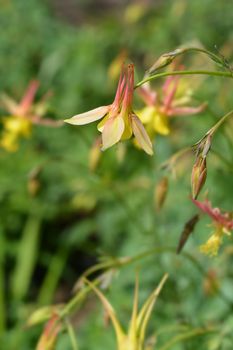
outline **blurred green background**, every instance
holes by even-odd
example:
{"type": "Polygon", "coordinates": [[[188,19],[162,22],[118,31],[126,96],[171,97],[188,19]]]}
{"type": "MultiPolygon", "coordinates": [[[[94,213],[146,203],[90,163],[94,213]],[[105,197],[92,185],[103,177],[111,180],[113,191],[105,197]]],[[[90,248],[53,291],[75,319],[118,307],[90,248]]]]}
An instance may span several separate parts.
{"type": "MultiPolygon", "coordinates": [[[[31,312],[39,306],[69,301],[74,283],[84,270],[97,262],[99,257],[133,255],[156,246],[176,246],[184,224],[196,211],[190,200],[190,174],[194,158],[190,157],[184,159],[175,178],[160,169],[160,165],[181,148],[191,145],[201,138],[213,123],[232,108],[232,81],[208,77],[200,79],[194,95],[197,102],[208,102],[208,109],[199,116],[173,120],[171,136],[167,137],[158,136],[155,140],[155,156],[149,157],[128,142],[102,153],[96,169],[90,169],[90,153],[97,135],[96,125],[81,127],[64,126],[54,129],[34,125],[31,137],[20,141],[20,147],[14,154],[0,149],[0,207],[1,211],[0,232],[0,321],[1,348],[7,350],[34,349],[42,327],[25,328],[26,321],[31,312]],[[163,175],[169,176],[169,192],[163,209],[157,212],[154,202],[154,188],[163,175]]],[[[167,1],[73,0],[0,0],[0,68],[1,74],[0,91],[20,100],[30,80],[35,78],[41,81],[37,99],[50,89],[53,94],[49,101],[47,116],[58,120],[112,102],[118,77],[114,73],[114,62],[120,53],[136,65],[136,80],[142,79],[144,73],[161,54],[172,50],[183,44],[197,43],[214,52],[218,51],[231,61],[233,53],[233,20],[232,1],[226,0],[167,1]]],[[[145,300],[149,293],[157,284],[164,272],[169,272],[170,277],[161,295],[150,324],[150,334],[156,335],[156,349],[160,349],[166,341],[180,334],[180,325],[190,329],[218,325],[218,332],[186,339],[171,346],[172,350],[231,350],[233,346],[232,330],[233,322],[232,244],[230,239],[222,249],[218,258],[210,259],[199,254],[198,245],[206,241],[210,230],[205,224],[211,222],[203,218],[184,250],[193,256],[193,262],[185,257],[165,252],[139,262],[140,301],[145,300]],[[220,289],[216,293],[211,286],[212,278],[220,289]],[[202,272],[196,267],[197,263],[202,265],[202,272]]],[[[232,210],[232,132],[232,124],[228,123],[216,136],[213,148],[228,160],[228,166],[214,152],[209,156],[207,188],[213,204],[227,210],[232,210]]],[[[105,332],[100,302],[92,295],[82,310],[75,315],[74,322],[81,350],[115,349],[115,341],[111,327],[105,332]]],[[[122,269],[114,279],[107,294],[123,323],[127,324],[132,306],[135,269],[134,265],[122,269]]],[[[207,66],[209,59],[194,55],[186,55],[183,61],[187,69],[207,66]]],[[[71,349],[67,334],[61,334],[57,349],[71,349]]],[[[184,78],[191,88],[195,78],[184,78]]],[[[3,118],[7,112],[1,107],[0,113],[3,118]]],[[[157,81],[155,87],[160,88],[163,81],[157,81]]],[[[135,98],[135,105],[141,103],[135,98]]]]}

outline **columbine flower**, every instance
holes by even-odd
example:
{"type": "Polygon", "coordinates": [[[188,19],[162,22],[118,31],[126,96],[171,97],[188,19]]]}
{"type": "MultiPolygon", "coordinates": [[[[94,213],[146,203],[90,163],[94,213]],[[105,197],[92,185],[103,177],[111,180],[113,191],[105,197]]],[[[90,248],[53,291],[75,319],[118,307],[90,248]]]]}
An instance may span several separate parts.
{"type": "Polygon", "coordinates": [[[119,321],[118,320],[114,309],[108,300],[100,290],[95,285],[95,284],[85,279],[84,280],[100,299],[111,321],[114,328],[117,340],[117,350],[141,350],[145,349],[145,340],[147,325],[153,309],[153,307],[162,288],[167,279],[168,275],[165,274],[158,286],[151,294],[145,302],[140,311],[138,311],[138,278],[136,281],[134,298],[132,314],[127,334],[123,329],[119,321]]]}
{"type": "Polygon", "coordinates": [[[149,83],[147,83],[142,87],[138,89],[138,91],[146,106],[138,112],[138,116],[142,121],[145,126],[150,136],[152,136],[156,133],[163,135],[168,135],[170,132],[169,121],[171,117],[178,116],[192,115],[196,114],[200,112],[205,108],[205,103],[197,107],[191,107],[186,105],[190,100],[190,95],[189,90],[179,98],[178,97],[179,82],[180,78],[179,76],[169,76],[165,81],[163,85],[160,97],[156,92],[152,90],[149,83]]]}
{"type": "Polygon", "coordinates": [[[223,239],[224,234],[229,235],[231,234],[230,231],[233,230],[233,219],[231,218],[229,213],[221,213],[220,208],[213,208],[210,201],[206,199],[202,202],[192,199],[193,203],[203,212],[211,217],[213,221],[212,225],[214,226],[214,231],[206,243],[200,246],[200,251],[205,254],[212,256],[218,255],[218,251],[223,239]]]}
{"type": "Polygon", "coordinates": [[[134,65],[130,63],[127,67],[123,66],[116,93],[113,103],[109,105],[96,108],[87,112],[76,115],[70,119],[66,119],[65,122],[75,125],[83,125],[102,119],[97,128],[102,134],[102,151],[112,146],[121,140],[129,139],[133,133],[139,144],[144,151],[149,154],[153,154],[152,145],[150,139],[145,130],[139,118],[135,114],[132,109],[134,86],[134,65]]]}
{"type": "Polygon", "coordinates": [[[23,97],[19,103],[15,102],[13,99],[6,95],[1,95],[1,100],[2,104],[5,108],[10,114],[3,121],[3,130],[1,138],[0,145],[5,149],[10,152],[15,152],[18,148],[18,141],[20,137],[30,137],[32,124],[37,124],[51,126],[60,126],[61,122],[54,121],[50,119],[41,119],[42,115],[44,112],[44,103],[47,96],[42,99],[41,102],[36,105],[34,103],[35,96],[39,86],[39,81],[31,81],[23,97]]]}

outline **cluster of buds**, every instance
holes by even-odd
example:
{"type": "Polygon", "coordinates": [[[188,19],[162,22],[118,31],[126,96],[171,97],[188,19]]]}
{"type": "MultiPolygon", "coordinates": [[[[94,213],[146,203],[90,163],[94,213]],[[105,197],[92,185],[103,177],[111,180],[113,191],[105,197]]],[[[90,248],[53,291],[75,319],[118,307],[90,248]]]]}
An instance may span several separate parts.
{"type": "Polygon", "coordinates": [[[26,137],[30,136],[31,132],[32,124],[42,125],[55,127],[60,126],[63,124],[61,121],[55,121],[51,119],[43,118],[42,117],[45,111],[45,102],[48,96],[48,93],[43,97],[39,103],[35,104],[34,102],[37,91],[39,87],[39,82],[35,80],[30,82],[28,87],[23,97],[19,103],[15,101],[10,97],[5,94],[1,96],[1,102],[4,108],[8,111],[10,115],[3,119],[3,126],[4,128],[1,136],[0,145],[2,147],[6,150],[10,152],[15,152],[18,148],[18,141],[20,137],[26,137]]]}
{"type": "Polygon", "coordinates": [[[193,199],[193,203],[204,213],[211,217],[212,221],[212,225],[214,228],[214,232],[210,237],[205,244],[201,245],[200,250],[201,252],[210,256],[214,256],[218,254],[219,247],[222,243],[224,234],[229,236],[233,228],[233,220],[229,212],[222,213],[219,208],[213,208],[209,200],[205,199],[205,201],[201,202],[193,199]]]}
{"type": "Polygon", "coordinates": [[[102,150],[105,150],[122,140],[130,139],[133,134],[141,148],[147,153],[153,155],[152,144],[148,135],[141,121],[134,112],[132,108],[134,89],[134,64],[130,64],[126,67],[123,65],[114,101],[109,105],[96,108],[87,112],[76,115],[71,118],[65,120],[65,122],[74,125],[84,125],[102,119],[97,128],[102,134],[102,150]]]}

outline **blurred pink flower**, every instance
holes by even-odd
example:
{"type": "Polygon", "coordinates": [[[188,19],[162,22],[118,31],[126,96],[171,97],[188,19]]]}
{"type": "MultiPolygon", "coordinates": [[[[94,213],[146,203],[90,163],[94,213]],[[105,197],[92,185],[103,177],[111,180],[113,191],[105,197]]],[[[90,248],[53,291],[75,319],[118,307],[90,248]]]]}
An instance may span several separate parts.
{"type": "Polygon", "coordinates": [[[206,104],[202,104],[196,107],[189,106],[190,100],[190,88],[188,92],[187,88],[179,92],[181,85],[179,76],[171,76],[166,79],[164,85],[163,83],[162,90],[159,97],[158,93],[151,89],[150,84],[148,83],[138,89],[139,94],[144,102],[145,102],[146,106],[139,111],[138,110],[138,114],[150,135],[157,133],[164,135],[168,135],[170,132],[169,121],[170,117],[179,116],[193,115],[199,113],[204,110],[206,104]]]}
{"type": "Polygon", "coordinates": [[[49,95],[47,94],[42,98],[40,102],[34,103],[36,93],[39,87],[39,82],[35,80],[30,82],[28,87],[20,102],[18,103],[10,97],[4,93],[1,97],[1,103],[5,109],[10,113],[3,120],[3,130],[0,142],[0,145],[8,151],[13,152],[18,149],[18,139],[22,136],[27,137],[31,134],[31,130],[32,124],[36,124],[50,126],[55,127],[60,126],[64,123],[60,121],[55,121],[51,119],[43,118],[42,117],[45,111],[45,101],[49,95]]]}

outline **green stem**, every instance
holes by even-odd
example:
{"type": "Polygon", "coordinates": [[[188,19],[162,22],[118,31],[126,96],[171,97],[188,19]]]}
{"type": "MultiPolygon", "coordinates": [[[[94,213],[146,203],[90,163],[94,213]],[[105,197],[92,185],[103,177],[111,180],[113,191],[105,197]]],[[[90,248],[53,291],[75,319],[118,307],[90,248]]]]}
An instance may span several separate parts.
{"type": "Polygon", "coordinates": [[[38,304],[43,305],[50,304],[52,301],[56,288],[65,266],[68,257],[69,251],[66,246],[61,246],[58,251],[57,254],[52,257],[49,265],[47,273],[45,277],[41,288],[40,289],[38,297],[38,304]]]}
{"type": "Polygon", "coordinates": [[[217,130],[229,117],[233,115],[233,110],[232,110],[226,114],[207,132],[207,136],[209,134],[213,135],[217,130]]]}
{"type": "Polygon", "coordinates": [[[78,292],[77,293],[65,306],[63,310],[59,314],[61,318],[68,316],[73,310],[77,305],[81,304],[85,297],[89,292],[91,290],[89,286],[85,287],[78,292]]]}
{"type": "Polygon", "coordinates": [[[135,89],[139,87],[147,82],[163,77],[169,76],[182,75],[202,75],[217,76],[224,77],[233,78],[232,73],[228,72],[215,71],[201,70],[196,70],[192,71],[178,71],[166,72],[158,73],[154,75],[149,76],[142,80],[134,86],[135,89]]]}
{"type": "MultiPolygon", "coordinates": [[[[85,278],[89,277],[92,273],[103,270],[108,269],[126,266],[130,264],[155,254],[161,254],[165,252],[170,252],[168,253],[176,254],[176,248],[172,247],[157,247],[138,254],[134,256],[130,257],[125,257],[117,259],[113,259],[113,260],[98,264],[96,266],[92,267],[85,272],[81,277],[85,277],[85,278]]],[[[62,317],[68,316],[84,299],[90,290],[89,285],[80,290],[66,305],[60,314],[61,318],[62,317]]],[[[187,259],[195,265],[200,274],[204,276],[206,273],[204,269],[200,263],[191,255],[183,252],[181,255],[187,259]]],[[[232,302],[222,292],[222,291],[216,288],[216,292],[221,299],[230,307],[232,308],[232,302]]],[[[100,281],[97,277],[94,281],[95,284],[98,284],[100,281]]]]}
{"type": "Polygon", "coordinates": [[[212,149],[212,153],[216,155],[228,168],[229,171],[232,172],[233,172],[233,164],[221,154],[221,153],[214,149],[212,149]]]}
{"type": "Polygon", "coordinates": [[[164,345],[158,350],[166,350],[172,348],[176,344],[187,339],[192,338],[197,336],[206,335],[209,333],[217,332],[217,329],[212,328],[209,329],[195,329],[190,331],[183,334],[180,334],[176,336],[170,340],[164,345]]]}
{"type": "Polygon", "coordinates": [[[27,221],[25,225],[21,240],[19,244],[18,249],[16,260],[16,264],[14,272],[12,276],[12,282],[11,286],[13,295],[16,300],[20,300],[24,298],[29,289],[33,272],[36,264],[39,250],[39,246],[41,219],[38,217],[30,216],[27,221]]]}
{"type": "Polygon", "coordinates": [[[3,232],[1,232],[0,237],[0,339],[3,334],[4,334],[5,330],[6,322],[6,313],[5,306],[6,308],[5,297],[5,273],[4,269],[5,249],[5,238],[3,234],[3,232]]]}
{"type": "Polygon", "coordinates": [[[74,330],[72,325],[69,320],[66,320],[65,323],[66,323],[66,327],[68,332],[68,336],[69,335],[72,347],[73,350],[78,350],[78,346],[74,330]]]}

